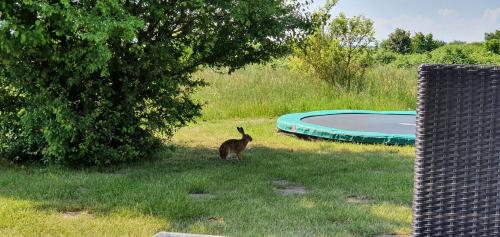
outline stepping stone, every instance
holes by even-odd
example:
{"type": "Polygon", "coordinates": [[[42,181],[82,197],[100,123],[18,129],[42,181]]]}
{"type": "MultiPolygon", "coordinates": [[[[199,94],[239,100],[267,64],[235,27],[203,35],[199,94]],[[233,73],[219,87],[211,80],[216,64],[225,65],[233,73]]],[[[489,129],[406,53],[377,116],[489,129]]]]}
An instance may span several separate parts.
{"type": "Polygon", "coordinates": [[[225,222],[224,217],[218,216],[212,216],[208,217],[204,217],[198,218],[198,221],[205,223],[214,224],[224,224],[225,222]]]}
{"type": "Polygon", "coordinates": [[[290,185],[290,182],[286,180],[276,180],[272,181],[272,184],[276,186],[286,186],[290,185]]]}
{"type": "Polygon", "coordinates": [[[365,198],[352,195],[353,196],[349,196],[346,198],[346,202],[348,203],[355,204],[365,204],[369,202],[369,200],[365,198]]]}
{"type": "Polygon", "coordinates": [[[154,237],[224,237],[224,236],[206,235],[195,234],[183,233],[165,232],[160,232],[156,234],[155,233],[154,237]]]}
{"type": "Polygon", "coordinates": [[[211,217],[207,219],[210,221],[216,223],[224,223],[224,218],[222,217],[211,217]]]}
{"type": "Polygon", "coordinates": [[[289,186],[287,187],[275,188],[274,191],[281,194],[286,196],[297,195],[303,195],[308,193],[308,191],[302,186],[289,186]]]}
{"type": "Polygon", "coordinates": [[[89,191],[89,189],[83,187],[79,187],[77,190],[78,192],[83,194],[84,193],[88,193],[89,191]]]}
{"type": "Polygon", "coordinates": [[[372,169],[368,171],[371,173],[378,174],[382,174],[386,172],[385,170],[381,169],[372,169]]]}
{"type": "Polygon", "coordinates": [[[271,182],[275,187],[273,188],[274,192],[276,192],[286,196],[297,195],[303,195],[308,193],[308,192],[304,186],[297,185],[293,185],[292,183],[287,180],[275,180],[271,182]]]}

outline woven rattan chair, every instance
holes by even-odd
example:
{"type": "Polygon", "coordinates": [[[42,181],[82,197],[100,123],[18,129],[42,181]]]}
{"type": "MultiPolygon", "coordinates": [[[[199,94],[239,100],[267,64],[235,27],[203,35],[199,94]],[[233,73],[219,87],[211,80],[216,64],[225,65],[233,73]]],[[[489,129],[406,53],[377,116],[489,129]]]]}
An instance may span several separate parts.
{"type": "Polygon", "coordinates": [[[453,65],[422,65],[420,69],[420,77],[418,83],[418,94],[414,202],[414,218],[413,222],[414,236],[500,236],[500,67],[453,65]]]}

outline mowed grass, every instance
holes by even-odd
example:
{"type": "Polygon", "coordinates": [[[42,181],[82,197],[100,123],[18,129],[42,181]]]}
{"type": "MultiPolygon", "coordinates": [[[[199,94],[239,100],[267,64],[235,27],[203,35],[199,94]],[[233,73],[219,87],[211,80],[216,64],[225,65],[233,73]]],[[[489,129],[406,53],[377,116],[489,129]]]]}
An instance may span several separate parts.
{"type": "Polygon", "coordinates": [[[0,170],[0,236],[150,236],[159,231],[170,231],[241,236],[372,236],[378,234],[409,234],[411,230],[411,207],[413,147],[350,144],[321,141],[306,141],[279,134],[274,129],[274,119],[257,119],[253,118],[202,122],[180,130],[172,141],[177,145],[176,151],[160,153],[154,160],[116,169],[111,172],[101,172],[93,170],[73,170],[51,167],[29,166],[24,167],[2,164],[0,170]],[[243,126],[255,139],[243,156],[243,162],[218,160],[216,149],[221,141],[238,136],[235,126],[243,126]],[[309,193],[301,195],[285,196],[274,191],[273,181],[285,180],[294,185],[303,186],[309,193]],[[206,193],[211,195],[203,198],[189,197],[189,193],[206,193]]]}
{"type": "Polygon", "coordinates": [[[416,102],[416,91],[417,69],[401,69],[385,66],[381,66],[369,69],[366,74],[363,89],[359,92],[351,92],[336,88],[306,73],[296,72],[282,65],[275,67],[267,65],[253,65],[229,75],[209,69],[203,70],[196,74],[195,77],[207,81],[211,85],[202,89],[195,95],[195,99],[200,102],[205,103],[203,118],[209,120],[216,119],[266,117],[275,117],[286,113],[319,110],[344,109],[389,110],[415,110],[416,102]]]}
{"type": "Polygon", "coordinates": [[[416,70],[406,70],[381,67],[371,69],[367,74],[367,82],[362,92],[356,93],[339,90],[303,74],[292,71],[282,66],[276,68],[255,65],[238,71],[231,75],[220,74],[208,69],[194,75],[211,83],[193,96],[200,102],[207,102],[200,122],[181,129],[167,146],[176,149],[162,151],[147,161],[113,168],[105,172],[94,169],[82,170],[36,165],[21,166],[0,162],[0,236],[150,236],[159,231],[187,232],[233,236],[372,236],[380,234],[409,234],[411,230],[411,209],[414,147],[408,147],[354,144],[324,141],[306,141],[277,133],[275,127],[276,117],[284,113],[330,109],[413,110],[415,105],[416,70]],[[243,156],[243,161],[222,161],[217,158],[217,147],[226,139],[239,137],[235,126],[242,126],[255,139],[243,156]],[[285,196],[275,190],[280,186],[272,181],[305,188],[306,194],[285,196]],[[207,194],[200,198],[189,194],[207,194]]]}

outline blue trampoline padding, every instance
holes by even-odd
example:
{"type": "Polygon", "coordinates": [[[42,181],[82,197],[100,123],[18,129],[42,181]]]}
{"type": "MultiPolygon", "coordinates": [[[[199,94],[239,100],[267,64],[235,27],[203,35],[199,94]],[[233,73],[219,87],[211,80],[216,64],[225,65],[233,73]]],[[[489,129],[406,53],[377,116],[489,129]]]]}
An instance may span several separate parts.
{"type": "Polygon", "coordinates": [[[415,145],[415,134],[392,134],[376,132],[355,131],[338,129],[305,122],[301,120],[308,117],[343,114],[363,114],[386,115],[411,115],[416,116],[416,111],[380,111],[358,110],[325,110],[323,111],[316,111],[301,113],[286,114],[278,118],[277,123],[277,127],[278,129],[286,132],[321,138],[343,141],[365,143],[378,143],[392,145],[415,145]]]}

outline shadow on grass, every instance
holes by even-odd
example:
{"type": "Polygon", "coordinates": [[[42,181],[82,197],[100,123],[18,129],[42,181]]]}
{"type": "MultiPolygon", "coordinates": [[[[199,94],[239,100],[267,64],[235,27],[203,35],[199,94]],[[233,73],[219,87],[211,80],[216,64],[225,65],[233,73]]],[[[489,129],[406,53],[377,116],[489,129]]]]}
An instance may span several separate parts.
{"type": "Polygon", "coordinates": [[[411,200],[413,173],[412,157],[392,152],[368,152],[360,153],[345,151],[324,153],[309,151],[295,151],[291,149],[276,149],[265,147],[254,147],[244,153],[242,161],[223,161],[217,158],[217,150],[200,147],[178,147],[174,152],[159,154],[157,159],[122,168],[112,172],[105,173],[89,170],[69,170],[62,168],[34,166],[21,167],[4,164],[0,166],[0,197],[18,200],[35,201],[37,210],[58,212],[73,211],[85,211],[94,215],[110,215],[125,210],[130,215],[150,215],[173,223],[171,231],[193,231],[193,226],[204,225],[203,232],[214,234],[240,235],[289,234],[295,235],[344,234],[366,236],[394,232],[398,230],[412,228],[407,212],[411,207],[411,200]],[[277,180],[285,180],[289,183],[305,187],[308,191],[306,195],[284,196],[273,191],[273,183],[277,180]],[[193,198],[190,193],[209,193],[208,198],[193,198]],[[352,202],[353,198],[363,200],[363,202],[352,202]]]}

